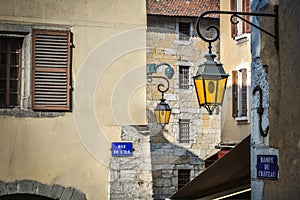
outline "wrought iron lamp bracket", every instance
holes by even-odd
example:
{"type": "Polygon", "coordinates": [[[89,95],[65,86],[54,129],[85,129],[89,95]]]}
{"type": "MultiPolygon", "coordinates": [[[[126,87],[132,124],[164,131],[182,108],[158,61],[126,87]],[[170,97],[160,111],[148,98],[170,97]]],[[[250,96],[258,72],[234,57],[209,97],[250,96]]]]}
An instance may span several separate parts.
{"type": "Polygon", "coordinates": [[[207,27],[206,31],[210,31],[212,29],[216,31],[216,33],[214,37],[210,38],[208,38],[202,35],[200,29],[200,23],[201,19],[205,18],[205,16],[213,14],[222,14],[231,15],[230,20],[231,24],[236,24],[239,22],[234,20],[236,18],[240,19],[245,22],[265,33],[270,36],[274,38],[275,47],[278,49],[279,48],[278,37],[278,5],[274,5],[274,13],[260,13],[244,12],[224,11],[213,11],[215,10],[205,12],[200,15],[197,20],[196,27],[197,32],[200,38],[205,41],[209,43],[208,50],[209,48],[209,53],[212,53],[211,48],[212,50],[212,46],[211,44],[218,39],[220,35],[220,31],[218,27],[214,25],[211,25],[207,27]],[[252,16],[269,17],[273,17],[274,19],[274,34],[273,34],[262,28],[245,19],[245,16],[252,16]]]}
{"type": "Polygon", "coordinates": [[[260,86],[256,86],[253,91],[253,96],[258,90],[260,97],[259,101],[260,99],[259,107],[257,108],[257,112],[259,115],[259,126],[260,134],[262,137],[266,137],[268,135],[269,127],[268,125],[265,130],[263,130],[262,125],[262,117],[264,110],[263,106],[262,105],[263,99],[262,88],[261,90],[260,86]]]}
{"type": "Polygon", "coordinates": [[[162,99],[164,99],[164,93],[168,91],[169,89],[170,84],[168,80],[172,78],[174,74],[174,70],[171,66],[170,64],[163,62],[165,63],[155,64],[148,64],[147,67],[147,79],[150,84],[154,78],[157,79],[163,79],[166,81],[167,85],[165,85],[162,83],[158,84],[157,88],[160,93],[161,91],[162,95],[162,99]],[[165,73],[166,77],[162,76],[153,76],[152,74],[157,72],[157,69],[161,66],[165,66],[163,65],[167,66],[165,73]]]}
{"type": "Polygon", "coordinates": [[[152,82],[153,77],[154,78],[159,79],[164,79],[166,81],[167,85],[161,84],[163,83],[158,84],[157,88],[160,93],[161,91],[162,97],[163,100],[164,98],[164,93],[168,91],[169,89],[170,84],[167,78],[166,78],[162,76],[148,76],[147,79],[148,77],[148,82],[152,82]]]}

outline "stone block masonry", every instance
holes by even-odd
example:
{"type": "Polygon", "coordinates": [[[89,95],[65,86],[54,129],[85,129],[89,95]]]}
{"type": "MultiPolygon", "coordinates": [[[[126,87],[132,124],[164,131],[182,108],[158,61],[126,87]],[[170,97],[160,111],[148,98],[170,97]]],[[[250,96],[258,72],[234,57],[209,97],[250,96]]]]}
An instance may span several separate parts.
{"type": "Polygon", "coordinates": [[[139,127],[128,126],[124,126],[122,129],[121,139],[124,141],[132,141],[134,150],[132,157],[112,157],[110,161],[110,170],[109,185],[110,183],[109,199],[113,200],[128,199],[150,200],[153,199],[152,184],[152,171],[151,164],[150,147],[150,143],[149,134],[143,134],[139,132],[139,127]]]}
{"type": "Polygon", "coordinates": [[[64,187],[60,185],[56,184],[50,185],[43,184],[39,182],[31,180],[17,180],[13,182],[8,182],[0,181],[0,198],[2,196],[20,194],[27,194],[38,195],[44,197],[48,197],[52,199],[63,200],[87,200],[86,195],[82,192],[74,188],[70,187],[64,187]]]}

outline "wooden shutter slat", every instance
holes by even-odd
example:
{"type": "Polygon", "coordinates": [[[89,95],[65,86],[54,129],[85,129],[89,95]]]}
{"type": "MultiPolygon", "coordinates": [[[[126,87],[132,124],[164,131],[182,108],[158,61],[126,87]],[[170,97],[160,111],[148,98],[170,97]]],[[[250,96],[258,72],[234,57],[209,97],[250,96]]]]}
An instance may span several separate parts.
{"type": "MultiPolygon", "coordinates": [[[[251,12],[250,5],[250,0],[244,0],[246,1],[245,4],[245,10],[246,8],[245,12],[251,12]]],[[[246,33],[250,33],[251,31],[251,25],[247,23],[246,24],[246,30],[245,31],[246,33]]],[[[250,16],[246,16],[246,18],[249,22],[251,20],[250,16]]]]}
{"type": "Polygon", "coordinates": [[[247,116],[247,71],[246,69],[242,69],[241,71],[242,75],[242,96],[241,94],[242,98],[242,111],[241,115],[243,116],[247,116]]]}
{"type": "MultiPolygon", "coordinates": [[[[237,24],[232,24],[231,22],[231,37],[234,38],[237,36],[237,29],[238,31],[237,27],[237,24]]],[[[231,11],[235,11],[233,12],[237,11],[237,4],[236,0],[230,0],[230,3],[231,11]]],[[[236,20],[236,19],[237,18],[233,19],[236,20]]]]}
{"type": "Polygon", "coordinates": [[[33,109],[38,110],[70,110],[70,92],[69,88],[70,78],[70,31],[56,31],[38,30],[34,30],[33,35],[33,70],[34,74],[33,81],[33,109]]]}
{"type": "MultiPolygon", "coordinates": [[[[242,0],[242,12],[250,12],[250,0],[242,0]]],[[[242,33],[250,33],[250,24],[243,21],[242,22],[242,33]]],[[[248,21],[250,21],[250,16],[244,16],[244,18],[248,21]]]]}
{"type": "Polygon", "coordinates": [[[232,117],[237,117],[238,115],[238,75],[237,71],[233,70],[235,71],[232,71],[232,117]]]}

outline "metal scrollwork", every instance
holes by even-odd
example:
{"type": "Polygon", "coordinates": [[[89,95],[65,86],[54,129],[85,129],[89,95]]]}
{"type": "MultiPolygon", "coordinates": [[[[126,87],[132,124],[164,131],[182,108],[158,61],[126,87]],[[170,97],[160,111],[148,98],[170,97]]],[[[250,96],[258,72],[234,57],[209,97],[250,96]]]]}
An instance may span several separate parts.
{"type": "Polygon", "coordinates": [[[262,125],[262,117],[264,110],[263,106],[262,105],[263,99],[262,88],[261,90],[260,86],[256,86],[253,91],[253,96],[258,90],[260,97],[259,101],[260,99],[259,107],[257,108],[257,112],[259,115],[259,126],[260,134],[262,137],[266,137],[268,135],[269,127],[268,125],[266,128],[266,130],[263,130],[262,125]]]}
{"type": "Polygon", "coordinates": [[[162,83],[158,84],[157,88],[160,93],[161,91],[162,95],[162,100],[164,97],[164,93],[168,91],[169,89],[170,84],[167,78],[171,79],[172,78],[174,74],[174,70],[171,66],[170,64],[166,63],[162,63],[158,64],[148,64],[147,67],[147,79],[150,84],[154,78],[159,79],[163,79],[167,83],[166,85],[162,83]],[[168,66],[167,67],[165,70],[165,73],[166,77],[162,76],[153,76],[152,74],[157,72],[157,68],[164,65],[168,66]]]}
{"type": "Polygon", "coordinates": [[[208,47],[209,51],[209,53],[212,53],[211,48],[212,50],[212,45],[210,44],[218,39],[219,39],[220,31],[218,27],[214,25],[211,25],[207,27],[206,31],[212,31],[212,28],[216,33],[213,38],[208,38],[202,35],[200,29],[200,22],[205,16],[217,14],[224,14],[231,15],[230,20],[231,24],[238,24],[239,22],[238,20],[234,20],[237,18],[247,23],[263,32],[267,34],[275,39],[275,45],[277,49],[278,47],[278,6],[274,6],[274,13],[254,13],[244,12],[224,11],[208,11],[201,14],[198,18],[196,24],[196,29],[199,36],[204,41],[209,43],[208,47]],[[256,16],[267,17],[271,17],[275,18],[274,24],[274,34],[271,33],[252,23],[246,19],[245,20],[244,16],[256,16]]]}

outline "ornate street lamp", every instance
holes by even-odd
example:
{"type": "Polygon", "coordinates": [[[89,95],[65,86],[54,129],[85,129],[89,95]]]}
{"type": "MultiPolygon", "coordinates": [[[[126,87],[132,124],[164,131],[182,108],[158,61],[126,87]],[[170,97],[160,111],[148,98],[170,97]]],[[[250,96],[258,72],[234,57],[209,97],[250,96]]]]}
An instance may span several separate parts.
{"type": "Polygon", "coordinates": [[[216,33],[214,37],[209,38],[205,37],[201,34],[200,27],[200,21],[207,16],[213,14],[222,14],[231,15],[230,20],[232,24],[240,23],[235,19],[237,18],[247,23],[274,38],[275,47],[278,48],[278,6],[274,6],[274,13],[250,13],[244,12],[222,11],[208,11],[201,14],[197,20],[196,27],[197,32],[200,38],[209,44],[208,46],[209,52],[205,57],[207,59],[204,64],[200,65],[196,75],[193,77],[197,95],[198,100],[200,107],[205,107],[211,115],[215,109],[222,105],[223,99],[225,92],[228,75],[224,70],[221,63],[214,61],[216,55],[212,53],[212,42],[216,41],[219,37],[220,32],[217,26],[211,25],[207,27],[206,31],[214,30],[216,33]],[[275,26],[274,27],[274,34],[271,33],[252,23],[245,18],[245,16],[273,17],[275,26]]]}
{"type": "Polygon", "coordinates": [[[202,106],[206,108],[211,116],[212,112],[213,114],[214,109],[218,108],[219,105],[222,105],[224,95],[228,76],[225,72],[221,64],[213,60],[217,55],[209,53],[204,57],[207,59],[204,64],[200,65],[196,75],[193,78],[199,104],[200,108],[202,106]]]}
{"type": "Polygon", "coordinates": [[[147,67],[147,74],[148,82],[152,82],[152,79],[155,78],[163,79],[167,82],[167,86],[163,85],[165,84],[160,83],[157,88],[160,93],[161,91],[162,97],[159,103],[154,110],[155,115],[157,124],[160,124],[163,129],[165,125],[169,123],[170,118],[172,109],[170,107],[165,101],[164,97],[164,93],[168,91],[169,89],[169,83],[168,79],[170,79],[173,77],[174,73],[174,69],[167,63],[161,63],[159,64],[148,64],[147,67]],[[157,72],[157,68],[164,65],[168,66],[167,67],[165,70],[165,74],[167,78],[166,78],[162,76],[152,76],[152,74],[157,72]]]}
{"type": "Polygon", "coordinates": [[[207,59],[204,63],[199,66],[197,73],[193,78],[199,104],[200,107],[205,107],[211,116],[214,110],[219,108],[219,105],[222,105],[223,99],[225,92],[227,80],[229,75],[225,73],[221,63],[216,62],[214,59],[216,55],[212,53],[212,42],[216,41],[219,37],[219,31],[217,27],[213,25],[208,27],[207,30],[208,31],[211,29],[217,29],[215,38],[207,38],[203,36],[200,31],[200,23],[201,15],[197,21],[197,32],[200,38],[210,44],[208,45],[209,53],[204,57],[207,59]]]}
{"type": "Polygon", "coordinates": [[[163,129],[165,125],[169,123],[170,118],[171,114],[171,110],[172,110],[168,104],[166,103],[163,94],[164,94],[162,91],[162,98],[160,99],[160,103],[158,104],[154,110],[155,115],[157,124],[160,124],[163,129]]]}

